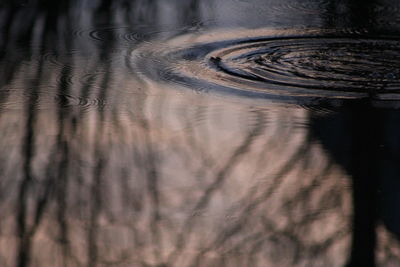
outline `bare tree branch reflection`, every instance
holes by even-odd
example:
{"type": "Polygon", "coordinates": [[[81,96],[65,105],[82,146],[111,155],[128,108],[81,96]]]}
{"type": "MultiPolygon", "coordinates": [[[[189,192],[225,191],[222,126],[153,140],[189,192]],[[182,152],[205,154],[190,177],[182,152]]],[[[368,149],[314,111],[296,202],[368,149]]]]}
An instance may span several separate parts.
{"type": "Polygon", "coordinates": [[[207,206],[215,191],[219,190],[227,178],[227,175],[231,172],[233,167],[235,167],[237,163],[246,153],[248,151],[254,140],[256,138],[263,132],[265,125],[262,114],[257,114],[258,121],[255,125],[255,128],[249,131],[248,135],[246,137],[240,145],[232,154],[227,161],[220,170],[216,172],[215,179],[209,186],[205,188],[204,192],[195,205],[191,213],[192,215],[185,221],[184,226],[182,231],[178,237],[175,251],[169,256],[168,263],[173,265],[176,260],[177,255],[179,255],[185,246],[185,242],[189,239],[192,232],[194,226],[197,221],[196,214],[203,211],[207,206]]]}
{"type": "MultiPolygon", "coordinates": [[[[331,160],[307,127],[310,118],[308,110],[272,103],[267,107],[239,104],[198,94],[180,93],[174,88],[143,80],[139,70],[126,68],[125,62],[131,60],[129,52],[146,39],[147,30],[137,26],[149,24],[152,31],[161,34],[169,29],[161,26],[176,23],[185,29],[202,20],[207,1],[168,2],[152,1],[64,1],[37,1],[26,9],[12,5],[1,9],[0,42],[0,214],[0,266],[331,266],[341,266],[347,262],[350,247],[352,204],[350,180],[339,165],[331,160]],[[162,21],[161,8],[167,6],[173,13],[180,7],[179,16],[170,21],[162,21]]],[[[378,237],[380,244],[378,262],[384,264],[400,261],[400,246],[382,225],[378,237]]]]}

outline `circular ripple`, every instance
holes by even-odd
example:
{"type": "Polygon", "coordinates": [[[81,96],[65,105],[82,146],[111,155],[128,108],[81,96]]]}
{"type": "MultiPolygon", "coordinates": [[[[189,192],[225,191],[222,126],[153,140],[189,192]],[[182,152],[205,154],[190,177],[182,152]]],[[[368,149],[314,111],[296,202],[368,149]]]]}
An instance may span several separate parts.
{"type": "Polygon", "coordinates": [[[400,61],[400,42],[388,40],[362,39],[355,40],[338,38],[327,39],[321,38],[311,40],[307,38],[292,38],[294,39],[260,41],[243,45],[238,45],[220,50],[211,54],[209,61],[210,65],[216,69],[239,78],[273,84],[278,84],[303,88],[344,90],[359,91],[383,89],[399,89],[400,70],[398,69],[400,61]]]}
{"type": "Polygon", "coordinates": [[[144,26],[137,27],[123,26],[117,27],[101,27],[97,28],[81,29],[74,31],[73,36],[79,38],[84,38],[94,42],[100,43],[115,42],[119,44],[125,44],[130,45],[135,44],[139,42],[143,42],[148,39],[152,36],[161,32],[156,29],[150,27],[144,26]]]}
{"type": "Polygon", "coordinates": [[[55,100],[60,106],[65,107],[72,107],[77,106],[81,107],[85,109],[96,107],[101,107],[105,105],[106,104],[105,100],[99,99],[90,99],[72,95],[66,94],[58,94],[55,96],[55,100]]]}
{"type": "Polygon", "coordinates": [[[144,39],[144,36],[140,34],[140,32],[136,29],[132,29],[128,27],[103,27],[105,28],[87,29],[85,30],[81,29],[74,32],[74,36],[81,38],[85,37],[92,41],[99,42],[107,42],[120,41],[126,42],[130,44],[138,42],[140,40],[144,39]]]}
{"type": "MultiPolygon", "coordinates": [[[[197,43],[187,48],[181,48],[187,40],[172,40],[170,44],[176,48],[161,49],[157,47],[157,52],[148,50],[141,54],[140,67],[149,70],[145,73],[150,77],[160,80],[182,84],[200,90],[226,92],[254,97],[260,97],[274,99],[315,102],[324,99],[366,99],[374,101],[400,101],[400,41],[394,37],[379,35],[373,36],[328,30],[324,31],[316,30],[288,31],[266,30],[264,35],[259,35],[263,31],[249,32],[243,31],[232,39],[203,41],[211,37],[196,37],[197,43]],[[241,35],[245,38],[236,38],[241,35]]],[[[192,35],[191,42],[195,39],[192,35]]]]}

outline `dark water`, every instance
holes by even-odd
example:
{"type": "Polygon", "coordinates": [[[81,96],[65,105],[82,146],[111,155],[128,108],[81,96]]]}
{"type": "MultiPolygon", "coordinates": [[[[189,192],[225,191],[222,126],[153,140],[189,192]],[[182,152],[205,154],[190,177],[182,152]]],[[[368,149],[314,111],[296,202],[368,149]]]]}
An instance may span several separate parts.
{"type": "Polygon", "coordinates": [[[400,78],[400,5],[395,1],[331,1],[155,0],[44,1],[1,1],[0,11],[0,266],[310,266],[400,266],[400,78]]]}

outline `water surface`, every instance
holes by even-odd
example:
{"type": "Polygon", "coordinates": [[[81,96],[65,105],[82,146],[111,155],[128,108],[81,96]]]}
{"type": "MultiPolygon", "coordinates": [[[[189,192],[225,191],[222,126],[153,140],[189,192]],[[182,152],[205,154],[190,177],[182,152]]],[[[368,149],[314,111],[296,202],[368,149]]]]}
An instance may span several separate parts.
{"type": "Polygon", "coordinates": [[[261,1],[224,0],[212,1],[119,1],[12,1],[0,5],[0,188],[0,266],[400,266],[399,159],[400,51],[398,5],[395,1],[261,1]]]}

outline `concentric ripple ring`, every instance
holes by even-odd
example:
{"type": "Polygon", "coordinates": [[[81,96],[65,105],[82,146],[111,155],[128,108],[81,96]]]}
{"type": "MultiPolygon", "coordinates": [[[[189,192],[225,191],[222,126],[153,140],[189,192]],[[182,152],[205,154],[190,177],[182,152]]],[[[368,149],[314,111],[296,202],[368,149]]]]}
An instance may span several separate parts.
{"type": "Polygon", "coordinates": [[[328,99],[334,100],[367,99],[373,101],[387,102],[391,101],[400,102],[400,40],[394,36],[378,34],[371,35],[332,30],[252,30],[242,30],[227,37],[223,35],[187,36],[171,40],[162,46],[142,51],[140,63],[147,76],[159,81],[179,83],[196,90],[222,92],[251,97],[312,102],[328,99]]]}

